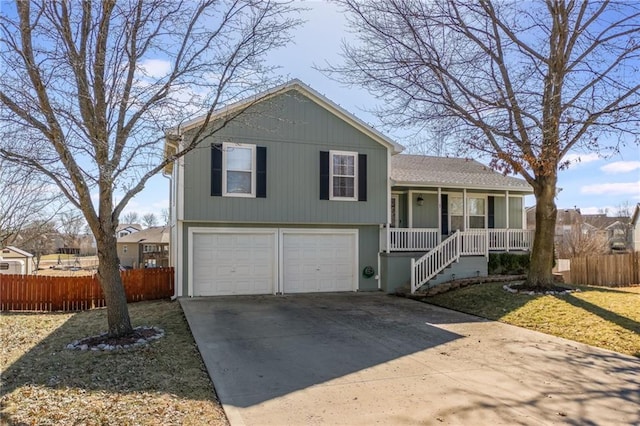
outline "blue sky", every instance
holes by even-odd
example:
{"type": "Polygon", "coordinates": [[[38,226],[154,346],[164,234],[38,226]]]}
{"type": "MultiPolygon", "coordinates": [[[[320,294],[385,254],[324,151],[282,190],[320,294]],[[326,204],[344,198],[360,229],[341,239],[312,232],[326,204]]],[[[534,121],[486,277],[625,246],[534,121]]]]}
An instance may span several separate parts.
{"type": "MultiPolygon", "coordinates": [[[[308,10],[302,15],[306,22],[293,35],[294,42],[286,48],[273,52],[268,61],[281,67],[280,72],[284,79],[297,78],[360,118],[376,127],[378,123],[375,117],[365,111],[378,101],[361,88],[348,88],[336,82],[314,69],[314,65],[323,66],[326,62],[340,63],[339,55],[341,40],[349,37],[344,18],[334,6],[323,2],[312,1],[303,3],[308,10]]],[[[619,153],[607,158],[602,158],[595,154],[578,152],[570,154],[572,160],[581,159],[566,170],[559,172],[559,187],[563,188],[556,199],[558,208],[580,207],[583,213],[595,213],[606,208],[611,215],[621,203],[627,202],[631,205],[640,202],[640,148],[632,143],[620,149],[619,153]]],[[[169,205],[168,180],[159,175],[149,181],[146,188],[130,202],[125,211],[136,211],[140,213],[157,212],[169,205]]],[[[404,139],[401,132],[383,132],[405,146],[410,144],[408,140],[404,139]]],[[[534,204],[534,198],[529,196],[526,202],[528,206],[534,204]]]]}

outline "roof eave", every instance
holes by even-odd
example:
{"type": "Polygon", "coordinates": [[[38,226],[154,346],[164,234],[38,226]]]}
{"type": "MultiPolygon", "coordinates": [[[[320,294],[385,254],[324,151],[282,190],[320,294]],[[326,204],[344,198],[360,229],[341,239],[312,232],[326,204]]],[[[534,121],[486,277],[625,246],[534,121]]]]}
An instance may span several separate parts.
{"type": "Polygon", "coordinates": [[[399,186],[418,187],[422,188],[427,187],[435,187],[459,189],[489,190],[510,191],[532,194],[533,192],[533,187],[528,187],[496,186],[452,183],[436,182],[421,182],[399,181],[392,180],[393,186],[399,186]]]}

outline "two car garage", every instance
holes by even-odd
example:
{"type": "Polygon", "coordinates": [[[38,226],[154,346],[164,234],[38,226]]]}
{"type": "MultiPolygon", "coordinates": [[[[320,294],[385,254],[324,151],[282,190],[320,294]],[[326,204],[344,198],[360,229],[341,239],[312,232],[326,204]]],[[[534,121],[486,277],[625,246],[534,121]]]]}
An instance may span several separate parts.
{"type": "Polygon", "coordinates": [[[243,295],[320,292],[355,291],[357,287],[358,253],[358,229],[303,229],[281,228],[192,228],[189,232],[189,250],[192,254],[189,266],[189,293],[193,296],[243,295]]]}

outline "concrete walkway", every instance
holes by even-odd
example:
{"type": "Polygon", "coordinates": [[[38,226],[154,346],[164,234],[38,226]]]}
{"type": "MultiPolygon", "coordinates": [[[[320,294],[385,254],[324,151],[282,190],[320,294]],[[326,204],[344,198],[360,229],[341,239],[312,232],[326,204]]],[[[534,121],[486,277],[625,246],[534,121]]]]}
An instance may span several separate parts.
{"type": "Polygon", "coordinates": [[[563,424],[580,425],[640,425],[640,359],[627,356],[539,333],[392,296],[360,293],[354,294],[197,298],[180,301],[215,388],[232,425],[382,424],[527,425],[563,424]]]}

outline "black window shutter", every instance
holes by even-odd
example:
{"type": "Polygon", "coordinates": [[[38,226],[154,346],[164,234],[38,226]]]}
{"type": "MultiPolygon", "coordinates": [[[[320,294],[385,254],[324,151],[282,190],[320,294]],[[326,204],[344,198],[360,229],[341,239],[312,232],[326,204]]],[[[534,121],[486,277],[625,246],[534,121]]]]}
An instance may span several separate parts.
{"type": "Polygon", "coordinates": [[[222,196],[222,144],[211,144],[211,196],[222,196]]]}
{"type": "Polygon", "coordinates": [[[358,157],[358,201],[367,201],[367,158],[366,154],[359,154],[358,157]]]}
{"type": "Polygon", "coordinates": [[[320,199],[325,200],[329,200],[329,179],[330,175],[329,166],[329,151],[321,151],[320,154],[320,199]]]}
{"type": "Polygon", "coordinates": [[[495,201],[493,196],[489,196],[488,199],[488,228],[493,229],[491,228],[495,228],[495,201]]]}
{"type": "Polygon", "coordinates": [[[267,188],[267,177],[266,173],[267,163],[267,153],[266,147],[257,146],[256,151],[256,197],[259,198],[266,198],[267,188]]]}
{"type": "Polygon", "coordinates": [[[441,194],[441,231],[442,235],[448,235],[449,231],[448,222],[448,194],[441,194]]]}

